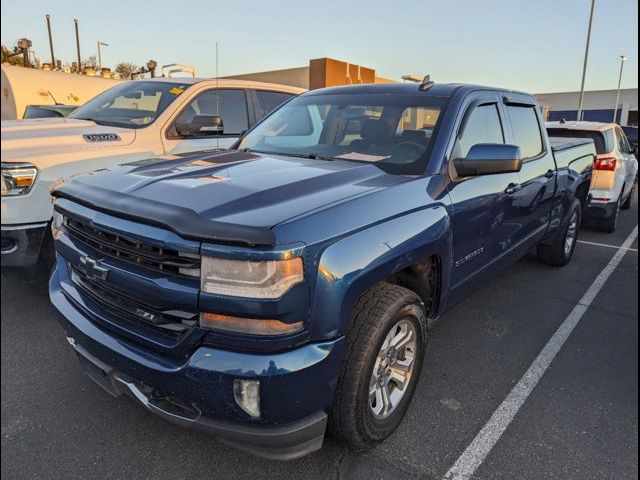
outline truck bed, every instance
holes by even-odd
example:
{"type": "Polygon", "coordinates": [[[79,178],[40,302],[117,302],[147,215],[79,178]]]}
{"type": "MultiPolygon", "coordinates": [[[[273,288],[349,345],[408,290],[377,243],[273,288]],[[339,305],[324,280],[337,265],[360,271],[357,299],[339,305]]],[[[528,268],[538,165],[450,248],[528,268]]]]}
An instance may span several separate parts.
{"type": "Polygon", "coordinates": [[[557,168],[565,168],[577,161],[586,157],[591,157],[595,158],[596,152],[593,140],[581,138],[572,138],[550,137],[550,143],[556,162],[557,168]]]}

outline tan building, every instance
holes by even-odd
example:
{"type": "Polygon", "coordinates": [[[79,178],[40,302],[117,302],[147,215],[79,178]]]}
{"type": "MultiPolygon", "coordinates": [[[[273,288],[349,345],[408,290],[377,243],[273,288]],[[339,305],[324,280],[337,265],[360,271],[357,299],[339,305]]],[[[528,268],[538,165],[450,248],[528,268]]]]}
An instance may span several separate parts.
{"type": "Polygon", "coordinates": [[[309,65],[301,67],[229,76],[222,78],[250,80],[281,84],[304,88],[310,90],[333,86],[356,84],[379,83],[391,83],[395,81],[377,76],[375,69],[329,58],[310,59],[309,65]]]}

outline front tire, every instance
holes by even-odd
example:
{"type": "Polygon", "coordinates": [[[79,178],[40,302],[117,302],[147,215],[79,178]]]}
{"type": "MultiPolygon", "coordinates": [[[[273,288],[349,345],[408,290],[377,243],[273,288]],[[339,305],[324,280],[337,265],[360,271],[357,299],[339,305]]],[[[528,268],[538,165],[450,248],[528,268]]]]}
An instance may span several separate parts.
{"type": "Polygon", "coordinates": [[[329,415],[329,431],[357,451],[367,449],[389,437],[401,422],[409,405],[419,378],[426,348],[427,322],[423,303],[415,293],[405,288],[386,283],[379,283],[363,294],[354,307],[352,320],[346,338],[345,358],[329,415]]]}
{"type": "Polygon", "coordinates": [[[553,239],[551,243],[540,244],[537,249],[537,256],[540,261],[547,264],[555,266],[564,266],[569,262],[573,255],[577,243],[578,235],[582,219],[581,204],[579,200],[574,198],[560,233],[553,239]]]}

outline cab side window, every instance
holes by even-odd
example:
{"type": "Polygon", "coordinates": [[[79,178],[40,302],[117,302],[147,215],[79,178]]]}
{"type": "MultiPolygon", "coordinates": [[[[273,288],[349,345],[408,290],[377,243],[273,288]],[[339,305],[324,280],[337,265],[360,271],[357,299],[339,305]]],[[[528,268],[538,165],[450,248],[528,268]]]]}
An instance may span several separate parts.
{"type": "Polygon", "coordinates": [[[472,147],[477,144],[486,143],[494,143],[504,144],[505,140],[501,123],[496,103],[476,107],[469,117],[461,137],[458,140],[453,151],[453,158],[465,158],[472,147]]]}
{"type": "Polygon", "coordinates": [[[619,148],[619,151],[625,153],[629,153],[631,150],[630,144],[629,144],[627,139],[626,136],[621,129],[617,128],[615,130],[619,148]]]}
{"type": "Polygon", "coordinates": [[[223,89],[219,90],[210,90],[200,93],[185,109],[175,123],[188,123],[197,115],[217,115],[222,117],[225,135],[238,135],[248,129],[249,121],[248,123],[247,103],[245,91],[238,89],[223,89]]]}
{"type": "Polygon", "coordinates": [[[536,112],[534,106],[507,106],[507,110],[512,128],[513,140],[514,144],[520,147],[523,159],[527,159],[535,157],[542,153],[543,149],[543,142],[542,135],[536,112]]]}

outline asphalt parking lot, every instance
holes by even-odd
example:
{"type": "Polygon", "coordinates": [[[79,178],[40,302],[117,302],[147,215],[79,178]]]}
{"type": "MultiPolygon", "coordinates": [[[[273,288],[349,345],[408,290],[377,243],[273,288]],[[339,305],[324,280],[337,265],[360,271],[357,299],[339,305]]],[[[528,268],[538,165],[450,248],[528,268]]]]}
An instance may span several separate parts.
{"type": "MultiPolygon", "coordinates": [[[[47,293],[47,272],[42,268],[33,273],[3,270],[1,312],[2,478],[76,479],[107,478],[185,478],[194,479],[331,478],[428,479],[442,478],[475,438],[616,253],[638,224],[637,197],[631,210],[623,212],[617,233],[608,235],[584,227],[573,261],[562,270],[543,265],[529,256],[508,269],[442,318],[432,329],[426,363],[413,403],[402,425],[388,441],[366,454],[353,453],[329,437],[321,451],[297,461],[277,463],[251,457],[225,446],[210,437],[166,423],[126,398],[112,399],[85,377],[53,316],[47,293]]],[[[551,479],[638,478],[638,244],[636,239],[601,289],[540,380],[474,474],[477,479],[551,479]]]]}

